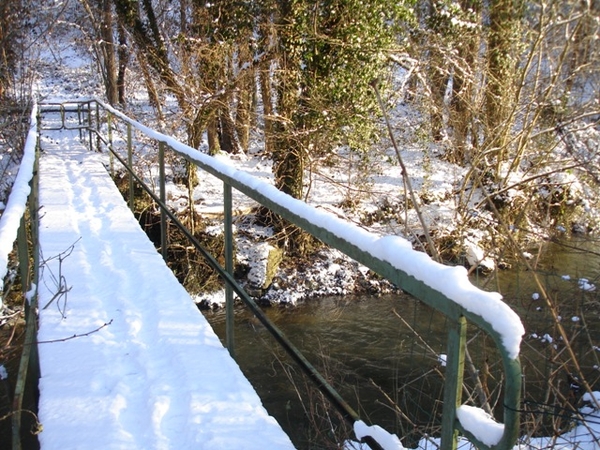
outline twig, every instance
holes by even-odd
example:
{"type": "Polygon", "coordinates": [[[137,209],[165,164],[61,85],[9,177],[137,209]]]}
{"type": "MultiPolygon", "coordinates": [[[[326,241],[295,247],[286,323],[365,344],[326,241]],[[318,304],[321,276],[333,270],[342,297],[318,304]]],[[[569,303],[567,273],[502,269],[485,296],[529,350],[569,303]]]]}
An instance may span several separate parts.
{"type": "Polygon", "coordinates": [[[465,364],[468,371],[472,380],[475,385],[475,391],[479,399],[482,409],[489,414],[493,415],[488,399],[488,398],[476,368],[471,357],[467,346],[465,346],[465,364]]]}
{"type": "Polygon", "coordinates": [[[37,341],[36,344],[43,344],[52,343],[63,342],[78,338],[83,337],[89,336],[112,324],[113,320],[112,318],[109,322],[105,323],[97,328],[88,332],[81,334],[75,334],[69,337],[52,340],[44,341],[37,341]]]}
{"type": "MultiPolygon", "coordinates": [[[[66,306],[68,292],[73,288],[67,286],[66,279],[62,273],[62,262],[71,255],[74,250],[75,246],[81,239],[81,236],[71,245],[67,249],[55,256],[43,261],[40,266],[47,269],[47,263],[54,259],[58,259],[59,266],[58,271],[58,278],[49,268],[50,277],[54,283],[57,290],[53,296],[42,309],[47,309],[57,298],[66,297],[62,306],[66,306]]],[[[57,300],[57,306],[63,318],[66,317],[63,310],[62,311],[57,300]]]]}
{"type": "Polygon", "coordinates": [[[40,433],[42,425],[41,425],[35,412],[32,411],[27,409],[21,409],[17,410],[11,411],[2,416],[0,416],[0,422],[16,414],[28,413],[32,415],[34,418],[36,423],[34,429],[32,429],[32,434],[36,435],[40,433]]]}
{"type": "Polygon", "coordinates": [[[413,188],[394,136],[388,116],[379,91],[377,80],[374,80],[371,85],[374,90],[387,127],[388,132],[398,160],[401,170],[402,177],[405,184],[408,189],[415,210],[424,232],[425,237],[431,253],[432,258],[438,262],[441,262],[441,258],[434,244],[430,234],[429,229],[423,217],[413,188]]]}
{"type": "Polygon", "coordinates": [[[493,202],[492,202],[488,193],[480,180],[478,180],[479,187],[485,196],[491,210],[496,217],[499,224],[519,258],[532,276],[539,290],[541,298],[543,299],[550,313],[565,346],[565,349],[586,392],[590,393],[594,405],[596,409],[600,409],[600,401],[592,394],[593,390],[586,378],[584,374],[563,326],[559,318],[557,309],[553,303],[550,295],[537,274],[527,259],[523,254],[520,247],[513,236],[508,226],[493,202]]]}
{"type": "Polygon", "coordinates": [[[402,410],[384,390],[380,386],[376,384],[372,378],[369,378],[370,384],[378,390],[386,399],[391,405],[386,405],[379,401],[377,402],[383,405],[383,406],[387,406],[400,415],[400,417],[407,421],[413,428],[417,429],[417,424],[408,416],[402,410]]]}

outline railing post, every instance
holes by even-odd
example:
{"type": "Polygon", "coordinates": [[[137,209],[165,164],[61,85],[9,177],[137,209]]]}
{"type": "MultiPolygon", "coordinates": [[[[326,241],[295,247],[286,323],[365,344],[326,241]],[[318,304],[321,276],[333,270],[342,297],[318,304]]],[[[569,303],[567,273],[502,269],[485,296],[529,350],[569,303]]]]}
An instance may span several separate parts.
{"type": "MultiPolygon", "coordinates": [[[[24,348],[19,366],[19,372],[15,388],[12,409],[16,412],[12,418],[12,439],[13,449],[18,450],[22,449],[20,435],[22,420],[21,410],[25,391],[25,387],[30,360],[29,361],[30,348],[24,348]]],[[[19,264],[19,269],[23,296],[26,293],[29,285],[29,252],[27,234],[27,226],[24,214],[21,221],[17,234],[17,253],[19,264]]],[[[26,343],[24,347],[31,345],[33,337],[32,325],[30,321],[34,320],[32,316],[28,302],[25,302],[26,334],[26,343]]]]}
{"type": "MultiPolygon", "coordinates": [[[[31,184],[31,193],[29,199],[31,236],[33,252],[33,267],[32,276],[33,282],[37,287],[39,283],[39,269],[40,265],[39,242],[39,229],[38,227],[39,221],[39,155],[40,143],[39,145],[39,138],[36,147],[34,166],[34,175],[31,184]]],[[[32,303],[37,307],[37,293],[32,303]]],[[[39,129],[41,125],[41,121],[38,121],[38,139],[39,137],[39,129]]]]}
{"type": "Polygon", "coordinates": [[[77,107],[78,122],[79,128],[79,137],[81,141],[83,139],[83,135],[82,124],[83,126],[81,112],[82,108],[82,104],[78,102],[77,107]]]}
{"type": "MultiPolygon", "coordinates": [[[[233,262],[233,243],[232,220],[232,189],[230,183],[224,182],[224,240],[225,262],[225,268],[228,273],[233,276],[234,265],[233,262]]],[[[230,284],[226,283],[225,291],[226,297],[226,346],[231,356],[235,359],[234,326],[233,288],[230,284]]]]}
{"type": "Polygon", "coordinates": [[[458,430],[456,428],[456,411],[461,402],[463,380],[467,322],[465,317],[461,315],[456,321],[449,324],[445,382],[444,389],[442,416],[441,450],[455,450],[457,447],[458,430]]]}
{"type": "Polygon", "coordinates": [[[100,153],[100,149],[101,137],[100,139],[101,125],[100,114],[99,110],[100,106],[99,106],[98,102],[95,102],[96,108],[95,107],[96,117],[96,130],[97,132],[96,137],[97,135],[96,142],[96,151],[100,153]]]}
{"type": "Polygon", "coordinates": [[[91,107],[91,101],[87,102],[88,123],[89,148],[91,153],[92,151],[93,153],[93,138],[92,127],[93,123],[91,107]]]}
{"type": "MultiPolygon", "coordinates": [[[[129,167],[133,169],[133,159],[132,130],[132,126],[128,121],[127,126],[127,143],[128,159],[127,159],[129,167]]],[[[134,180],[130,173],[129,175],[129,206],[132,212],[134,210],[134,180]]]]}
{"type": "MultiPolygon", "coordinates": [[[[159,197],[162,204],[166,204],[165,172],[165,164],[164,159],[165,145],[163,141],[159,141],[159,184],[160,192],[159,197]]],[[[166,214],[162,207],[161,210],[161,251],[163,259],[167,260],[167,233],[166,214]]]]}

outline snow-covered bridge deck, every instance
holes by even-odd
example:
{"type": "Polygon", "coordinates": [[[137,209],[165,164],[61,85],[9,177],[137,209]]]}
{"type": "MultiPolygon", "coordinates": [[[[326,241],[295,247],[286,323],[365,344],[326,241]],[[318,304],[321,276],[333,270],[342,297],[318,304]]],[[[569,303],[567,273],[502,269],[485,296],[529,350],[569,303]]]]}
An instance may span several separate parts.
{"type": "Polygon", "coordinates": [[[74,131],[53,131],[42,134],[39,174],[40,192],[40,242],[43,261],[39,286],[39,354],[41,367],[39,417],[43,430],[39,436],[42,449],[279,449],[293,448],[290,440],[264,409],[256,393],[139,226],[105,169],[102,156],[81,146],[74,131]]]}

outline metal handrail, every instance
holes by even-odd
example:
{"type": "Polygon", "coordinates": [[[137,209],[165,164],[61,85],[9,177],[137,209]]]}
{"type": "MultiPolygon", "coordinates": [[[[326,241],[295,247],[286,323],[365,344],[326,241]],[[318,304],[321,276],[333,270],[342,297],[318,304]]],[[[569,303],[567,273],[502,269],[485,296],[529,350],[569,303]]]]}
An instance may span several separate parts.
{"type": "MultiPolygon", "coordinates": [[[[325,225],[312,223],[309,217],[288,206],[289,200],[280,203],[259,187],[249,185],[237,178],[235,174],[223,172],[195,150],[170,137],[144,126],[97,99],[68,103],[87,105],[88,123],[81,125],[90,131],[89,143],[92,147],[92,132],[97,135],[97,151],[101,141],[131,174],[130,191],[134,180],[144,186],[143,181],[135,174],[130,166],[132,149],[131,132],[132,127],[159,143],[161,154],[166,147],[212,175],[222,180],[225,188],[225,239],[232,239],[230,201],[231,187],[236,189],[319,239],[326,244],[341,251],[385,278],[406,292],[445,315],[449,319],[448,344],[442,425],[441,445],[443,449],[456,449],[458,430],[480,449],[511,449],[519,434],[519,409],[521,393],[521,368],[518,356],[508,352],[503,341],[504,336],[484,317],[470,311],[441,292],[400,269],[390,262],[377,257],[350,240],[337,234],[325,225]],[[475,324],[492,338],[501,354],[505,377],[504,392],[504,423],[502,436],[497,442],[490,444],[482,443],[482,438],[467,429],[457,418],[457,409],[461,404],[462,386],[465,358],[467,320],[475,324]],[[113,115],[127,124],[128,134],[127,143],[129,164],[113,149],[110,126],[113,115]],[[106,113],[109,126],[108,140],[100,135],[100,106],[106,113]],[[92,123],[93,114],[96,118],[96,128],[92,123]],[[96,107],[94,112],[92,102],[96,107]]],[[[225,270],[194,238],[186,229],[185,234],[225,281],[228,290],[234,291],[317,384],[342,414],[351,422],[359,420],[358,416],[302,355],[269,320],[251,298],[233,278],[230,264],[225,270]]],[[[149,193],[161,208],[161,213],[185,229],[165,204],[163,196],[157,196],[148,188],[149,193]]],[[[227,342],[233,355],[232,339],[228,335],[227,342]]],[[[164,179],[160,179],[161,191],[164,191],[164,179]]],[[[226,308],[233,308],[232,300],[227,302],[226,308]]],[[[226,262],[232,255],[226,253],[226,262]]],[[[163,250],[167,244],[163,241],[163,250]]]]}
{"type": "MultiPolygon", "coordinates": [[[[37,149],[38,139],[37,104],[34,103],[31,108],[29,129],[24,146],[23,158],[7,206],[12,204],[14,208],[6,222],[2,223],[9,215],[0,219],[0,235],[4,230],[7,234],[2,236],[11,244],[12,233],[16,231],[17,257],[24,305],[25,329],[21,354],[12,397],[11,412],[11,449],[16,450],[21,450],[21,428],[23,415],[32,412],[23,410],[23,402],[32,381],[39,373],[37,354],[37,348],[35,344],[37,325],[36,311],[37,307],[37,294],[36,290],[39,264],[37,248],[37,219],[38,215],[37,200],[37,149]],[[25,220],[28,210],[30,221],[25,220]],[[29,188],[25,189],[26,184],[29,188]]],[[[7,267],[0,267],[0,306],[3,302],[3,285],[7,267]]],[[[1,260],[6,261],[7,255],[2,255],[1,260]]]]}

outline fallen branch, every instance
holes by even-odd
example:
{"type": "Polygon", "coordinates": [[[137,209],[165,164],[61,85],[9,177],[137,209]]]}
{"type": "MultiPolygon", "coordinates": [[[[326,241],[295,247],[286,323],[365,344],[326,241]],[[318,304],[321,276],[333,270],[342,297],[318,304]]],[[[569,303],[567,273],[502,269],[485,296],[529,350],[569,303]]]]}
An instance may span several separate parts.
{"type": "Polygon", "coordinates": [[[67,285],[66,279],[62,273],[62,262],[71,255],[74,250],[75,246],[81,239],[80,237],[64,251],[55,256],[43,261],[40,267],[49,270],[50,274],[50,279],[55,283],[56,291],[52,298],[45,304],[42,309],[47,309],[56,299],[57,307],[63,318],[66,318],[64,311],[66,309],[67,297],[68,292],[73,288],[67,285]],[[48,268],[47,263],[54,259],[58,259],[59,266],[58,271],[58,276],[55,276],[53,272],[48,268]],[[63,309],[62,311],[58,299],[64,296],[63,309]]]}
{"type": "Polygon", "coordinates": [[[75,334],[71,336],[64,338],[52,340],[44,341],[37,341],[36,344],[43,344],[52,343],[63,342],[78,338],[83,337],[89,336],[112,324],[113,320],[112,318],[109,322],[105,323],[97,328],[88,332],[81,334],[75,334]]]}

